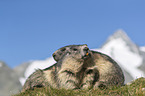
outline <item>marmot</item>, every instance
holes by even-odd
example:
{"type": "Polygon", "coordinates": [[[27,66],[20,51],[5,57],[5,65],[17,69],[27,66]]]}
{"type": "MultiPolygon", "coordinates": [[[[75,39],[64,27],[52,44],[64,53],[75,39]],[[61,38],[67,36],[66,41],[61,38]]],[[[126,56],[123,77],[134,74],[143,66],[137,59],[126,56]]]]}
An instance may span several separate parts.
{"type": "Polygon", "coordinates": [[[85,69],[83,69],[85,65],[84,65],[88,58],[90,58],[88,54],[89,54],[88,51],[88,47],[85,45],[79,45],[77,46],[71,46],[69,50],[70,51],[66,51],[66,55],[64,54],[58,62],[57,65],[58,63],[58,71],[57,75],[59,82],[59,84],[60,88],[71,89],[79,89],[82,81],[83,76],[84,76],[83,74],[85,73],[85,69]]]}
{"type": "Polygon", "coordinates": [[[57,63],[47,68],[42,70],[40,69],[37,70],[28,77],[24,85],[23,84],[22,92],[26,91],[27,90],[32,90],[36,87],[39,88],[40,87],[44,87],[53,86],[53,88],[58,88],[58,84],[56,82],[57,78],[56,80],[57,76],[56,78],[56,67],[57,63]]]}
{"type": "MultiPolygon", "coordinates": [[[[92,71],[90,70],[91,74],[86,74],[88,75],[84,76],[84,80],[81,81],[83,81],[82,84],[82,89],[84,88],[91,87],[91,85],[84,85],[88,82],[89,82],[94,85],[92,86],[95,88],[105,87],[117,85],[123,85],[124,83],[124,75],[119,65],[110,57],[102,53],[94,51],[89,50],[87,46],[85,50],[88,50],[89,55],[90,59],[88,59],[88,60],[83,63],[85,63],[83,67],[83,69],[86,69],[85,73],[86,72],[88,67],[88,69],[93,69],[92,70],[92,71]],[[95,74],[99,73],[99,75],[95,75],[95,74]],[[94,78],[91,76],[95,76],[94,78]],[[98,73],[94,73],[95,72],[96,72],[98,73]],[[98,79],[99,77],[99,81],[98,79]],[[90,79],[91,78],[93,79],[90,79]]],[[[64,47],[63,47],[59,49],[53,53],[53,58],[57,61],[59,61],[63,55],[67,52],[71,51],[73,46],[75,46],[76,49],[74,50],[77,50],[77,46],[82,46],[80,45],[69,45],[64,47]]]]}
{"type": "Polygon", "coordinates": [[[85,45],[74,46],[70,47],[69,46],[70,50],[65,52],[65,54],[61,54],[61,58],[59,58],[58,62],[52,66],[47,68],[43,70],[37,70],[32,74],[29,76],[24,85],[22,91],[23,93],[25,90],[34,89],[36,87],[47,87],[49,86],[55,88],[61,88],[72,89],[76,89],[80,88],[80,83],[83,77],[82,77],[85,70],[84,69],[82,70],[84,62],[88,57],[89,59],[88,51],[88,47],[85,45]]]}

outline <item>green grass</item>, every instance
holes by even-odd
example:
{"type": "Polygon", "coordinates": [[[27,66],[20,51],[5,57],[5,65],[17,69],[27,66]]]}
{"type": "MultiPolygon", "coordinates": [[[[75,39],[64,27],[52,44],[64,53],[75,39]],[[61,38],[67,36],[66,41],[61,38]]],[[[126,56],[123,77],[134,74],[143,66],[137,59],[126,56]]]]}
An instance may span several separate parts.
{"type": "Polygon", "coordinates": [[[13,95],[16,96],[145,96],[145,90],[142,89],[145,88],[145,78],[140,78],[134,81],[129,85],[127,85],[119,87],[114,87],[102,90],[98,89],[84,90],[69,90],[61,89],[45,88],[36,88],[33,90],[29,90],[25,92],[17,94],[18,95],[13,95]]]}

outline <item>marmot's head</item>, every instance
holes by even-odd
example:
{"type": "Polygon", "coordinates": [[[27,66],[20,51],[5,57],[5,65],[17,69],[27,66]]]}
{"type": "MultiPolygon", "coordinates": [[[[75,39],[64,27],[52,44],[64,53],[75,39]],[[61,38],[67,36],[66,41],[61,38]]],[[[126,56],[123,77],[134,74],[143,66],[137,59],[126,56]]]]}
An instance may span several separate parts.
{"type": "Polygon", "coordinates": [[[59,49],[53,53],[53,57],[57,62],[61,59],[62,59],[63,56],[67,54],[71,54],[78,57],[75,58],[87,59],[90,55],[90,51],[87,45],[85,44],[81,45],[70,45],[63,47],[59,49]]]}

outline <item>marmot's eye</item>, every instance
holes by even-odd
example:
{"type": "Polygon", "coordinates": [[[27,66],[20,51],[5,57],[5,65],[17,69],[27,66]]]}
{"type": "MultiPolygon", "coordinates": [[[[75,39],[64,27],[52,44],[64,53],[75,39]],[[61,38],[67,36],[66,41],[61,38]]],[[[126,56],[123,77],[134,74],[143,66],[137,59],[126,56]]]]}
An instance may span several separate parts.
{"type": "Polygon", "coordinates": [[[84,47],[84,51],[88,51],[90,49],[86,47],[85,49],[84,47]]]}
{"type": "Polygon", "coordinates": [[[73,51],[77,51],[77,49],[75,48],[73,48],[73,51]]]}

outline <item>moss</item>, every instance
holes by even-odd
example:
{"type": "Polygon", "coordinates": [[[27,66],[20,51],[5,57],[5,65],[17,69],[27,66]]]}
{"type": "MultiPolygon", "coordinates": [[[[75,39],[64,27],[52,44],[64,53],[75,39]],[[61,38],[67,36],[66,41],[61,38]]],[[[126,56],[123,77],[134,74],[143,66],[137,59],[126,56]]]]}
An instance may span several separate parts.
{"type": "Polygon", "coordinates": [[[119,96],[117,95],[122,96],[144,96],[145,94],[145,90],[142,89],[145,88],[145,78],[140,78],[134,81],[129,85],[122,86],[118,87],[111,87],[107,89],[102,90],[98,89],[84,90],[71,90],[61,89],[45,88],[36,88],[33,90],[29,90],[22,93],[20,93],[16,95],[13,96],[109,96],[107,95],[112,96],[119,96]]]}

